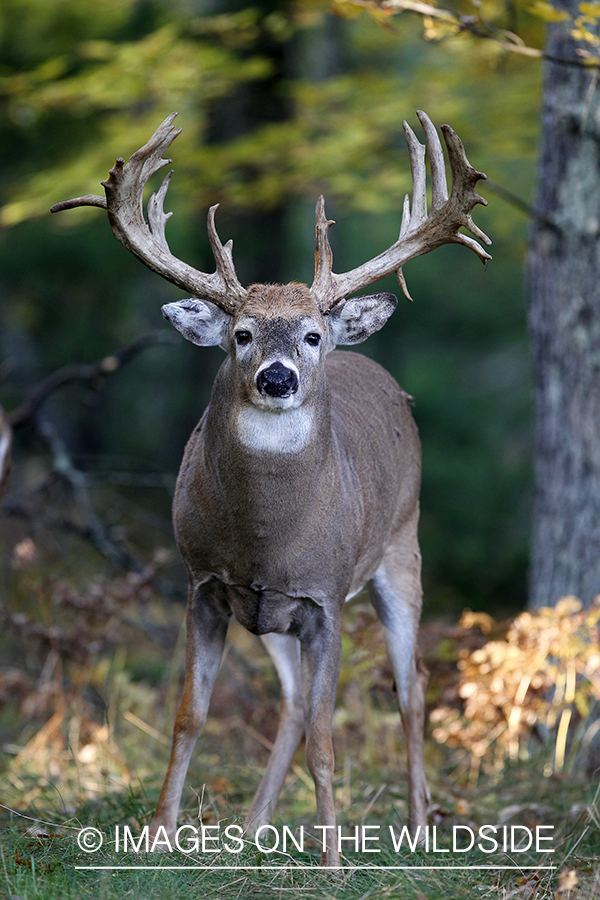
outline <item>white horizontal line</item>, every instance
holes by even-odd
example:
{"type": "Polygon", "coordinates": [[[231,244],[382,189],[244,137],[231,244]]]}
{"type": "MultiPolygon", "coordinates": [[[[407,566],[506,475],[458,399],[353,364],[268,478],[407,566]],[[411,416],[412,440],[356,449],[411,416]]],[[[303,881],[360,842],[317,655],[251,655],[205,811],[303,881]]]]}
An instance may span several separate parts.
{"type": "Polygon", "coordinates": [[[556,865],[531,865],[527,866],[507,865],[465,865],[461,866],[449,865],[409,865],[387,866],[364,865],[330,866],[293,864],[295,865],[257,865],[253,866],[239,865],[224,865],[220,866],[200,865],[127,865],[123,866],[103,865],[77,865],[73,868],[80,870],[168,870],[245,871],[255,870],[260,871],[267,870],[290,871],[302,870],[323,871],[328,869],[352,871],[437,870],[513,870],[519,871],[532,870],[540,871],[557,869],[556,865]]]}

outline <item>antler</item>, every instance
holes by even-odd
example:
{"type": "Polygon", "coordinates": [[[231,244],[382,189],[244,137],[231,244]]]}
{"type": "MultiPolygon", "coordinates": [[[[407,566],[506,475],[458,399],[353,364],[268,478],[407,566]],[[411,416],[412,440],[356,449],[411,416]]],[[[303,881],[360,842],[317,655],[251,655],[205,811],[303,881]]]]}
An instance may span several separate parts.
{"type": "Polygon", "coordinates": [[[405,197],[399,238],[389,249],[373,259],[348,272],[339,275],[332,272],[332,253],[328,238],[328,228],[334,223],[326,218],[323,195],[319,199],[316,208],[316,232],[315,275],[311,291],[322,312],[327,313],[343,299],[395,271],[405,296],[411,300],[401,268],[409,261],[446,243],[461,243],[474,250],[484,263],[491,257],[476,240],[460,232],[462,226],[488,245],[492,242],[473,222],[471,212],[476,204],[487,205],[487,201],[478,194],[475,187],[478,180],[486,179],[486,175],[477,171],[469,164],[460,138],[447,124],[442,127],[452,173],[452,191],[448,196],[443,150],[434,125],[424,112],[418,110],[417,115],[425,132],[431,167],[432,196],[431,213],[427,215],[425,146],[421,145],[409,125],[403,122],[409,150],[413,187],[412,212],[409,206],[409,196],[405,197]]]}
{"type": "Polygon", "coordinates": [[[229,240],[224,247],[218,236],[215,225],[215,214],[218,204],[210,208],[208,215],[208,233],[216,264],[216,271],[211,274],[200,272],[171,254],[165,236],[165,226],[172,213],[164,213],[163,205],[173,170],[166,175],[158,192],[151,196],[147,210],[148,222],[144,220],[143,203],[143,191],[149,177],[172,161],[161,157],[182,130],[171,127],[177,112],[167,117],[144,146],[134,153],[126,165],[122,158],[118,158],[106,181],[102,182],[107,197],[88,195],[61,202],[51,208],[52,213],[80,206],[95,206],[107,209],[110,224],[116,238],[148,267],[179,287],[196,297],[210,300],[229,313],[234,313],[246,296],[246,291],[237,279],[232,254],[233,242],[229,240]]]}

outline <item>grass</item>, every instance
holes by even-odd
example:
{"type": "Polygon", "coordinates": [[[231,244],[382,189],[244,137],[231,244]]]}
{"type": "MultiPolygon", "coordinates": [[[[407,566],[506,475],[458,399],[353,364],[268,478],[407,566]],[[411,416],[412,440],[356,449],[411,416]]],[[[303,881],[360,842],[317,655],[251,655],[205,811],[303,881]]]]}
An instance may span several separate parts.
{"type": "MultiPolygon", "coordinates": [[[[208,897],[223,898],[285,897],[298,892],[308,900],[328,898],[400,897],[404,900],[479,897],[553,898],[557,896],[591,898],[599,895],[597,808],[593,793],[574,783],[542,786],[525,767],[512,774],[510,790],[493,791],[480,788],[465,801],[474,813],[485,813],[507,799],[525,800],[524,789],[530,787],[531,803],[522,803],[518,822],[537,820],[542,809],[544,821],[557,823],[556,853],[552,855],[553,873],[539,868],[541,856],[534,852],[505,855],[494,855],[494,865],[519,865],[521,869],[488,871],[452,869],[453,864],[465,865],[465,858],[451,854],[393,853],[389,841],[382,840],[376,862],[380,866],[440,866],[444,868],[397,871],[345,871],[339,875],[297,868],[298,864],[317,865],[316,853],[295,854],[293,859],[270,857],[250,843],[240,855],[165,854],[157,855],[115,853],[109,844],[116,820],[141,823],[148,816],[144,798],[130,793],[105,805],[80,810],[79,821],[73,820],[65,827],[51,827],[41,823],[27,829],[27,821],[15,816],[2,831],[2,873],[0,890],[24,900],[59,898],[166,898],[208,897]],[[80,822],[92,823],[105,834],[105,845],[98,854],[85,854],[79,850],[76,837],[80,822]],[[145,865],[152,868],[91,871],[76,868],[89,865],[92,858],[95,866],[145,865]],[[560,882],[571,871],[578,883],[571,892],[557,890],[560,882]],[[168,870],[165,866],[215,865],[214,871],[168,870]],[[286,863],[284,871],[273,871],[269,866],[286,863]],[[225,864],[239,866],[239,870],[216,869],[225,864]],[[580,812],[572,813],[574,795],[580,812]],[[243,866],[259,867],[249,872],[243,866]]],[[[353,866],[373,865],[374,855],[348,852],[345,861],[353,866]]],[[[490,865],[490,858],[479,852],[468,856],[468,865],[490,865]]],[[[450,821],[439,826],[439,847],[447,843],[450,821]]],[[[368,822],[382,824],[394,815],[370,816],[368,822]]],[[[345,831],[350,833],[352,826],[345,812],[340,816],[345,831]]]]}
{"type": "MultiPolygon", "coordinates": [[[[523,853],[436,853],[404,848],[395,853],[388,826],[400,833],[406,810],[405,788],[390,764],[377,774],[368,767],[356,769],[340,747],[341,770],[335,780],[336,801],[343,835],[352,835],[357,825],[379,826],[378,854],[356,852],[346,841],[345,864],[349,866],[408,866],[407,870],[346,870],[338,875],[319,871],[317,841],[300,853],[288,846],[288,855],[263,852],[249,839],[240,854],[227,852],[221,839],[219,853],[168,853],[154,854],[114,851],[115,825],[129,825],[133,835],[141,834],[153,807],[159,786],[158,771],[142,785],[132,780],[129,787],[80,804],[72,816],[56,794],[41,794],[26,815],[2,809],[0,896],[31,900],[101,900],[105,898],[169,898],[282,898],[299,894],[307,900],[333,898],[400,898],[404,900],[461,900],[465,898],[579,898],[587,900],[600,896],[600,815],[598,786],[580,777],[543,777],[541,760],[511,765],[498,780],[481,780],[471,787],[454,778],[451,767],[439,768],[428,773],[437,805],[433,813],[438,849],[451,847],[453,827],[460,824],[475,830],[485,824],[520,825],[534,830],[537,825],[553,825],[553,854],[540,854],[533,849],[523,853]],[[104,845],[97,853],[84,853],[76,842],[80,828],[93,826],[103,834],[104,845]],[[517,866],[512,869],[455,869],[456,865],[517,866]],[[90,865],[152,867],[91,870],[77,868],[90,865]],[[208,871],[183,866],[213,866],[208,871]],[[541,868],[551,862],[553,872],[541,868]],[[283,871],[268,868],[285,864],[283,871]]],[[[178,822],[224,828],[240,821],[240,798],[249,799],[251,782],[259,778],[257,763],[228,757],[228,766],[224,767],[214,751],[217,728],[207,741],[210,746],[196,756],[187,784],[186,805],[178,822]],[[212,787],[202,788],[199,771],[212,787]]],[[[284,826],[309,833],[314,822],[314,799],[304,779],[291,773],[274,825],[281,838],[284,826]]],[[[222,736],[230,754],[232,736],[222,736]]]]}

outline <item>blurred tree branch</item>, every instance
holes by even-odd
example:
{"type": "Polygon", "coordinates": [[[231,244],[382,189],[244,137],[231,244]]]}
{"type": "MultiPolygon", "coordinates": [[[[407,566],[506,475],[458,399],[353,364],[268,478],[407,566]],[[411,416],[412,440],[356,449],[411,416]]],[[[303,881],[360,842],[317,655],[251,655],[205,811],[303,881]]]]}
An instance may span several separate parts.
{"type": "Polygon", "coordinates": [[[561,57],[527,44],[520,35],[510,30],[499,27],[482,15],[483,3],[478,0],[473,1],[474,14],[466,15],[419,0],[332,0],[334,10],[343,15],[351,14],[354,9],[367,12],[381,24],[389,25],[389,19],[395,15],[407,12],[420,16],[423,22],[425,39],[432,41],[440,41],[449,37],[467,33],[477,38],[492,41],[505,51],[532,58],[539,58],[556,63],[598,70],[600,66],[600,47],[598,40],[589,28],[598,18],[600,11],[591,3],[582,3],[576,15],[556,8],[544,0],[539,0],[527,11],[547,22],[569,22],[572,34],[588,43],[588,48],[581,47],[577,52],[578,58],[561,57]]]}
{"type": "Polygon", "coordinates": [[[520,36],[510,31],[496,27],[492,22],[483,18],[480,13],[480,4],[474,4],[476,10],[475,14],[465,15],[418,0],[333,0],[334,8],[343,13],[345,8],[354,7],[365,10],[377,16],[391,16],[404,12],[410,12],[419,15],[423,20],[426,38],[430,40],[440,40],[453,34],[456,35],[467,32],[478,38],[492,40],[505,50],[529,57],[538,58],[543,56],[542,50],[527,45],[520,36]],[[446,31],[436,31],[435,25],[436,21],[445,27],[446,31]]]}
{"type": "Polygon", "coordinates": [[[71,364],[63,367],[50,375],[35,387],[26,401],[8,416],[8,420],[14,430],[34,423],[40,409],[50,396],[65,385],[79,381],[86,383],[96,390],[100,389],[105,378],[113,374],[147,348],[161,344],[175,344],[178,340],[176,335],[164,330],[149,333],[138,338],[119,350],[92,364],[71,364]]]}
{"type": "MultiPolygon", "coordinates": [[[[96,513],[89,492],[85,473],[76,466],[66,444],[49,418],[41,415],[41,408],[50,397],[64,386],[76,382],[82,382],[97,390],[101,389],[107,377],[111,376],[149,347],[160,345],[178,343],[178,337],[165,330],[151,332],[134,340],[117,351],[91,364],[72,364],[61,368],[40,382],[21,406],[8,415],[3,414],[0,407],[0,498],[5,488],[9,472],[10,442],[13,430],[31,426],[49,453],[53,470],[67,486],[81,518],[81,523],[61,517],[54,522],[64,530],[72,530],[91,543],[98,552],[116,566],[136,572],[144,571],[142,563],[113,539],[107,526],[96,513]]],[[[19,502],[13,501],[5,506],[6,513],[29,517],[19,502]]],[[[174,593],[167,589],[165,593],[174,593]]]]}

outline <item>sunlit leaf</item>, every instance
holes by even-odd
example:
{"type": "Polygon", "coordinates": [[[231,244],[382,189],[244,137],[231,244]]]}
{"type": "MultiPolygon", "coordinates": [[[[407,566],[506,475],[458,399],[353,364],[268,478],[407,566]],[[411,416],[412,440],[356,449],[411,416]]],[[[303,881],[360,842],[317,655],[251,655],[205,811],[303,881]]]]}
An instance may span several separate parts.
{"type": "Polygon", "coordinates": [[[548,22],[557,22],[568,21],[570,17],[569,14],[558,9],[550,3],[545,0],[535,0],[532,6],[529,7],[529,11],[538,17],[548,22]]]}

